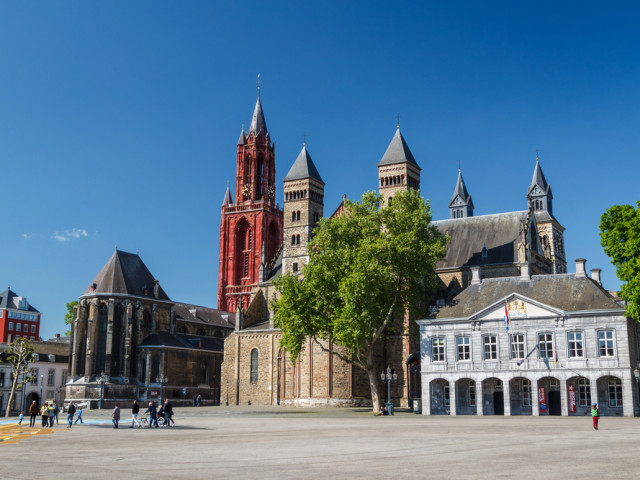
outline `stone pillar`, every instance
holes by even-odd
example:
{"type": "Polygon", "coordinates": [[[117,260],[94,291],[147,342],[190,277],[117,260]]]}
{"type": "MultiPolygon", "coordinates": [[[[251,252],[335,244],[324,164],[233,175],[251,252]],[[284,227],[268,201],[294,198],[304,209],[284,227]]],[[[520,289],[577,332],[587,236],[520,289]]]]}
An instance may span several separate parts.
{"type": "Polygon", "coordinates": [[[504,416],[511,416],[511,407],[510,382],[508,378],[506,379],[502,379],[503,389],[504,416]]]}
{"type": "Polygon", "coordinates": [[[87,330],[85,366],[85,376],[89,377],[93,375],[93,371],[95,362],[95,350],[97,338],[97,333],[99,318],[99,302],[97,299],[90,302],[90,311],[87,326],[87,330]]]}
{"type": "Polygon", "coordinates": [[[154,303],[152,307],[152,329],[151,333],[157,333],[157,313],[158,305],[154,303]]]}
{"type": "Polygon", "coordinates": [[[114,315],[115,303],[113,299],[108,300],[108,308],[107,329],[106,334],[105,357],[105,364],[104,371],[108,376],[117,375],[118,372],[112,372],[112,362],[113,340],[113,329],[114,315]]]}
{"type": "Polygon", "coordinates": [[[455,416],[457,413],[457,403],[456,386],[455,379],[448,379],[449,383],[449,392],[450,400],[449,411],[451,416],[455,416]]]}
{"type": "Polygon", "coordinates": [[[175,306],[171,304],[170,311],[170,332],[173,336],[175,333],[175,326],[176,328],[175,319],[175,306]]]}
{"type": "Polygon", "coordinates": [[[623,416],[628,417],[634,416],[634,413],[636,402],[634,402],[634,398],[633,385],[636,381],[634,375],[628,370],[621,375],[622,392],[623,400],[623,416]]]}
{"type": "Polygon", "coordinates": [[[127,380],[131,375],[131,341],[133,321],[132,317],[133,313],[133,306],[129,300],[125,300],[124,304],[125,308],[125,313],[126,319],[123,323],[123,327],[125,330],[125,338],[124,345],[122,374],[127,380]]]}
{"type": "Polygon", "coordinates": [[[422,415],[431,415],[431,403],[430,386],[429,377],[423,374],[422,375],[422,415]]]}
{"type": "Polygon", "coordinates": [[[532,389],[531,393],[532,415],[535,416],[539,416],[539,409],[538,386],[538,379],[532,379],[531,382],[531,389],[532,389]]]}
{"type": "MultiPolygon", "coordinates": [[[[590,384],[591,400],[591,404],[596,403],[600,404],[599,403],[598,395],[597,382],[597,377],[590,377],[589,380],[590,384]]],[[[591,408],[591,405],[588,407],[591,408]]]]}
{"type": "Polygon", "coordinates": [[[87,326],[86,327],[87,321],[86,300],[83,300],[78,304],[76,318],[74,319],[72,331],[73,338],[72,339],[72,354],[71,377],[74,378],[83,375],[84,371],[80,371],[80,356],[83,354],[82,349],[82,341],[86,341],[86,335],[82,331],[86,332],[87,326]]]}
{"type": "Polygon", "coordinates": [[[135,320],[136,324],[136,335],[135,344],[138,345],[142,342],[143,338],[142,336],[143,334],[142,329],[143,309],[140,301],[136,302],[136,316],[135,320]]]}
{"type": "Polygon", "coordinates": [[[484,416],[484,408],[483,387],[483,383],[481,379],[476,381],[476,411],[477,409],[476,415],[480,416],[484,416]]]}
{"type": "Polygon", "coordinates": [[[569,416],[568,407],[568,385],[566,379],[560,379],[561,407],[561,416],[569,416]]]}
{"type": "Polygon", "coordinates": [[[145,371],[145,385],[148,387],[151,382],[150,380],[151,376],[150,367],[151,369],[151,351],[149,350],[144,350],[145,360],[145,366],[146,364],[145,371]]]}

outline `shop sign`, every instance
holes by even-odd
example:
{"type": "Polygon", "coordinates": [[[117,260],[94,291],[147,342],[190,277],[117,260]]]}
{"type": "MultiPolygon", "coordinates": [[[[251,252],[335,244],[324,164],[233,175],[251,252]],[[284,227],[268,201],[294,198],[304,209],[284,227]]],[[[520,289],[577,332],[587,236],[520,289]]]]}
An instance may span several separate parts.
{"type": "Polygon", "coordinates": [[[572,413],[576,413],[576,405],[577,407],[576,398],[576,393],[574,385],[570,385],[568,389],[568,396],[569,412],[572,413]]]}

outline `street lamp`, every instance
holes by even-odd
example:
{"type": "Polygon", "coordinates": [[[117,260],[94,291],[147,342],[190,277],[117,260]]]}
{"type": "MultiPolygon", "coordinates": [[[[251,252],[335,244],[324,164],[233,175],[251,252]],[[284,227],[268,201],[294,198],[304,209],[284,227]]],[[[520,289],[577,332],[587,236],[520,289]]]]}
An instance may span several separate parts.
{"type": "Polygon", "coordinates": [[[43,405],[43,384],[44,374],[40,375],[40,405],[43,405]]]}
{"type": "Polygon", "coordinates": [[[104,384],[109,380],[109,376],[103,372],[102,372],[99,377],[98,379],[100,383],[101,388],[100,390],[99,409],[102,409],[102,405],[104,397],[104,384]]]}
{"type": "Polygon", "coordinates": [[[168,378],[164,375],[161,375],[156,378],[157,383],[161,383],[161,389],[160,393],[159,404],[163,403],[162,402],[163,396],[164,398],[163,391],[164,385],[168,382],[168,378]]]}
{"type": "Polygon", "coordinates": [[[381,372],[381,377],[382,381],[387,383],[387,402],[385,406],[387,411],[389,415],[394,415],[393,406],[391,399],[391,383],[397,381],[397,374],[392,370],[390,366],[388,366],[386,372],[381,372]]]}

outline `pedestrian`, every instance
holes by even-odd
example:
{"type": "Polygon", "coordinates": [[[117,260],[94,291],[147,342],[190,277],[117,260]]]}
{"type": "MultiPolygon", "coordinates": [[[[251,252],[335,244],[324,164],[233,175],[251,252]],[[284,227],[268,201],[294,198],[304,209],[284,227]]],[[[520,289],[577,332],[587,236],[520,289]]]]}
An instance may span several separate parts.
{"type": "Polygon", "coordinates": [[[19,418],[18,425],[22,425],[21,424],[24,418],[24,411],[21,411],[19,415],[19,418]]]}
{"type": "Polygon", "coordinates": [[[157,424],[157,419],[161,418],[164,419],[165,417],[164,412],[163,405],[161,402],[160,405],[157,411],[156,418],[156,422],[157,424]]]}
{"type": "Polygon", "coordinates": [[[68,406],[67,413],[67,417],[68,427],[66,428],[71,428],[73,423],[73,418],[75,414],[76,410],[75,404],[73,402],[68,406]]]}
{"type": "Polygon", "coordinates": [[[48,426],[49,418],[49,410],[47,402],[45,402],[40,411],[40,412],[42,419],[42,427],[44,428],[48,426]]]}
{"type": "Polygon", "coordinates": [[[197,394],[194,394],[193,399],[193,406],[197,406],[197,394]]]}
{"type": "Polygon", "coordinates": [[[112,421],[114,425],[114,428],[116,429],[118,428],[118,424],[120,417],[120,410],[119,405],[117,402],[112,413],[112,421]]]}
{"type": "Polygon", "coordinates": [[[30,427],[35,427],[36,420],[39,412],[39,409],[35,400],[33,400],[32,403],[29,408],[30,420],[30,427]]]}
{"type": "Polygon", "coordinates": [[[173,414],[172,404],[168,401],[170,400],[166,398],[164,406],[165,421],[165,425],[166,427],[175,426],[175,423],[172,418],[173,414]]]}
{"type": "Polygon", "coordinates": [[[593,428],[597,430],[598,428],[599,411],[597,403],[593,403],[591,411],[591,413],[593,421],[593,428]]]}
{"type": "Polygon", "coordinates": [[[53,401],[48,404],[49,422],[49,427],[53,427],[55,416],[55,405],[53,401]]]}
{"type": "Polygon", "coordinates": [[[153,402],[151,401],[150,400],[149,405],[148,409],[143,413],[149,413],[150,416],[149,425],[150,428],[155,424],[156,429],[158,427],[157,420],[157,410],[153,402]]]}
{"type": "Polygon", "coordinates": [[[137,419],[140,407],[139,406],[137,402],[137,400],[134,400],[132,407],[132,423],[130,427],[128,428],[133,428],[136,423],[139,428],[142,426],[138,420],[139,419],[137,419]]]}
{"type": "Polygon", "coordinates": [[[202,404],[202,398],[200,394],[198,394],[197,397],[197,405],[199,408],[202,404]]]}
{"type": "Polygon", "coordinates": [[[83,424],[82,415],[83,409],[82,407],[78,407],[78,411],[77,412],[78,414],[76,419],[74,423],[75,424],[77,424],[79,420],[81,424],[83,424]]]}
{"type": "MultiPolygon", "coordinates": [[[[59,407],[55,401],[54,404],[54,412],[55,424],[58,425],[58,419],[59,411],[60,413],[59,407]]],[[[53,426],[53,422],[51,422],[52,424],[53,426]]]]}

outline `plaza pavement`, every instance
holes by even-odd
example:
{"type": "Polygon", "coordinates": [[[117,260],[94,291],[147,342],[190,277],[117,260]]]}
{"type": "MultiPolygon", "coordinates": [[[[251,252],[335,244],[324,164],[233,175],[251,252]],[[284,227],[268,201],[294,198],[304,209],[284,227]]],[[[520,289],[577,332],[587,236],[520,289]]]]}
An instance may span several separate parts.
{"type": "MultiPolygon", "coordinates": [[[[175,479],[179,478],[200,479],[454,479],[481,478],[554,479],[637,478],[639,474],[640,422],[638,418],[602,417],[599,431],[592,430],[590,417],[521,417],[423,416],[401,411],[392,417],[375,417],[368,411],[357,409],[296,409],[276,407],[191,407],[175,409],[176,428],[129,429],[129,409],[123,409],[123,419],[118,430],[112,428],[108,411],[85,411],[85,423],[67,430],[61,419],[50,435],[21,435],[16,443],[0,443],[0,479],[175,479]]],[[[13,426],[2,425],[0,431],[13,426]]]]}

